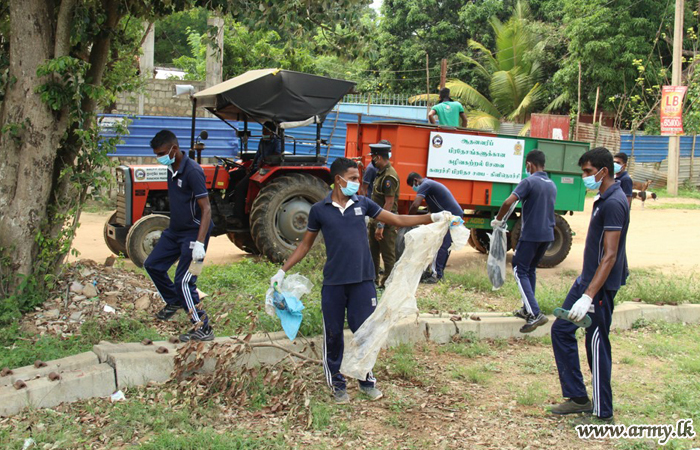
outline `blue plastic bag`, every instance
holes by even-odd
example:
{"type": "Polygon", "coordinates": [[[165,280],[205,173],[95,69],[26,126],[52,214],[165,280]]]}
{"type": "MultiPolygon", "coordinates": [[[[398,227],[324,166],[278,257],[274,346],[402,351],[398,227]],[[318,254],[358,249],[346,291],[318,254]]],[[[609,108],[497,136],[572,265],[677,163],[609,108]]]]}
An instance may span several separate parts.
{"type": "Polygon", "coordinates": [[[276,290],[273,295],[273,302],[275,306],[276,313],[281,322],[282,327],[289,339],[293,341],[296,337],[302,321],[303,317],[302,311],[304,307],[303,303],[293,295],[289,294],[284,294],[276,290]]]}

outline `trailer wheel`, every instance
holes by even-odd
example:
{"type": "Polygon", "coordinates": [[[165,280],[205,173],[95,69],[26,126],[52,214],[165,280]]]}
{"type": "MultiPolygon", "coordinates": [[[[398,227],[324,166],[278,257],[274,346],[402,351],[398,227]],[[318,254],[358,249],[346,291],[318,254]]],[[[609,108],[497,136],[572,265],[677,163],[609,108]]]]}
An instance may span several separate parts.
{"type": "Polygon", "coordinates": [[[169,226],[170,218],[167,216],[155,214],[151,214],[143,217],[136,222],[130,229],[127,235],[126,244],[129,257],[134,264],[138,267],[142,268],[146,259],[156,245],[163,231],[169,226]]]}
{"type": "Polygon", "coordinates": [[[237,247],[247,253],[254,255],[260,255],[260,252],[257,247],[254,241],[250,232],[228,232],[227,236],[232,243],[237,247]]]}
{"type": "Polygon", "coordinates": [[[118,256],[121,254],[128,258],[128,254],[125,242],[121,242],[115,238],[109,235],[109,226],[116,222],[117,213],[116,211],[111,214],[109,218],[105,223],[103,233],[105,243],[110,251],[114,254],[118,256]]]}
{"type": "MultiPolygon", "coordinates": [[[[550,246],[542,259],[538,265],[539,268],[552,268],[564,261],[570,251],[572,244],[572,231],[567,221],[560,214],[555,214],[555,226],[554,231],[555,239],[550,246]]],[[[522,224],[520,218],[516,223],[511,234],[511,243],[514,249],[520,237],[522,224]]]]}
{"type": "Polygon", "coordinates": [[[251,233],[256,245],[260,252],[273,262],[281,263],[291,254],[306,233],[309,212],[313,204],[323,199],[330,192],[327,184],[318,178],[308,174],[293,173],[276,178],[262,188],[259,195],[255,198],[250,213],[251,233]]]}

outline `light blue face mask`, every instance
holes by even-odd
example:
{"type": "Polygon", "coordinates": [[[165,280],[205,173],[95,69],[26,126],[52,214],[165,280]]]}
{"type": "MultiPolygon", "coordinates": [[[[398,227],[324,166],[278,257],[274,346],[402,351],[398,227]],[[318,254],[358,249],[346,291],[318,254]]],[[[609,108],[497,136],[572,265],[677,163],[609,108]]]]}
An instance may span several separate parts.
{"type": "Polygon", "coordinates": [[[358,182],[354,182],[346,180],[342,177],[340,177],[341,179],[347,183],[346,187],[341,187],[341,192],[346,196],[350,197],[354,195],[358,192],[360,185],[358,182]]]}
{"type": "Polygon", "coordinates": [[[596,177],[600,171],[603,169],[600,169],[596,174],[586,177],[583,178],[583,182],[585,187],[590,190],[598,190],[602,183],[602,180],[598,181],[596,181],[596,177]]]}
{"type": "Polygon", "coordinates": [[[175,158],[171,158],[169,155],[172,150],[173,147],[171,147],[167,154],[159,157],[157,157],[157,160],[160,164],[168,166],[173,164],[175,162],[175,158]]]}
{"type": "Polygon", "coordinates": [[[419,185],[415,185],[411,187],[413,188],[412,189],[416,192],[418,192],[419,188],[419,185]]]}
{"type": "Polygon", "coordinates": [[[617,174],[622,170],[622,165],[618,164],[619,163],[614,163],[614,173],[617,174]]]}

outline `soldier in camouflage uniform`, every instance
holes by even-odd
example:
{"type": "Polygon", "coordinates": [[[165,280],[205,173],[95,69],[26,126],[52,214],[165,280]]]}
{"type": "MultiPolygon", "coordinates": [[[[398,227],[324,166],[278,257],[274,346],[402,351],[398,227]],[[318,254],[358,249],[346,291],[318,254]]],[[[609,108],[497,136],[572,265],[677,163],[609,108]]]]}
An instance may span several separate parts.
{"type": "MultiPolygon", "coordinates": [[[[370,145],[373,165],[377,168],[377,174],[373,185],[372,200],[384,209],[393,213],[398,213],[398,200],[400,184],[397,172],[390,164],[390,156],[391,144],[379,143],[370,145]]],[[[369,224],[369,244],[375,268],[376,277],[379,288],[383,288],[387,279],[390,275],[396,260],[395,245],[397,231],[395,227],[389,226],[372,219],[369,224]],[[384,263],[384,271],[383,276],[379,278],[380,256],[384,263]]]]}

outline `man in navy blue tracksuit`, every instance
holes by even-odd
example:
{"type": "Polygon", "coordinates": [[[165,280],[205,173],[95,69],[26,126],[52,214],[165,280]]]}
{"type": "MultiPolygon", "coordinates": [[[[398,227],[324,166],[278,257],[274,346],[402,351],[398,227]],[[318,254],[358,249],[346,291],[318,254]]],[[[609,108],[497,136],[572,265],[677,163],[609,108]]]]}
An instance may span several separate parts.
{"type": "MultiPolygon", "coordinates": [[[[369,198],[357,195],[361,181],[356,162],[346,158],[337,158],[331,166],[330,173],[334,187],[327,197],[312,206],[309,214],[307,231],[302,241],[283,266],[270,280],[271,286],[284,280],[285,273],[306,256],[319,233],[323,233],[326,249],[327,260],[323,270],[322,307],[324,330],[323,364],[327,383],[332,390],[335,401],[344,404],[350,400],[346,390],[346,379],[340,372],[344,347],[343,332],[346,310],[348,325],[354,333],[377,307],[377,296],[374,282],[375,272],[368,241],[365,216],[389,225],[403,227],[448,220],[452,214],[435,213],[431,215],[409,216],[396,215],[383,209],[369,198]]],[[[383,394],[375,386],[375,379],[370,371],[365,380],[359,380],[360,390],[374,400],[381,398],[383,394]]]]}
{"type": "MultiPolygon", "coordinates": [[[[416,193],[416,198],[409,209],[409,214],[416,214],[423,201],[427,203],[429,211],[432,213],[443,211],[448,211],[455,216],[463,217],[464,211],[449,190],[442,184],[436,181],[422,177],[417,172],[412,172],[408,175],[407,182],[416,193]]],[[[434,272],[432,276],[424,280],[425,283],[432,284],[436,283],[442,279],[444,275],[444,271],[449,257],[449,250],[452,244],[451,234],[448,230],[434,262],[434,272]]]]}
{"type": "Polygon", "coordinates": [[[613,403],[611,385],[611,374],[612,362],[609,335],[616,293],[625,282],[627,277],[625,250],[626,238],[629,222],[629,204],[620,184],[614,181],[613,157],[607,149],[600,147],[583,154],[579,161],[583,173],[585,186],[590,190],[600,189],[594,203],[586,240],[582,273],[575,281],[561,308],[571,311],[568,316],[570,320],[579,321],[588,313],[592,320],[591,326],[586,329],[585,347],[592,376],[592,401],[588,397],[580,367],[576,334],[577,324],[559,318],[554,322],[551,332],[553,349],[563,394],[567,401],[552,408],[554,414],[566,414],[590,412],[599,419],[612,421],[613,403]]]}
{"type": "Polygon", "coordinates": [[[197,340],[202,341],[214,339],[214,334],[206,314],[199,306],[199,297],[196,287],[197,277],[188,271],[192,260],[203,261],[213,225],[205,177],[202,167],[186,156],[179,148],[177,137],[170,130],[160,130],[150,143],[158,162],[168,167],[167,181],[170,210],[170,220],[169,227],[163,231],[155,247],[144,263],[144,267],[167,305],[155,316],[162,320],[168,320],[182,308],[187,311],[194,326],[192,330],[179,336],[181,341],[197,340]],[[174,284],[167,273],[169,268],[179,259],[174,284]]]}
{"type": "Polygon", "coordinates": [[[548,318],[541,312],[535,296],[536,284],[536,269],[546,251],[554,240],[555,216],[554,209],[557,192],[555,184],[550,180],[545,171],[545,154],[538,150],[531,150],[526,157],[526,171],[529,175],[520,182],[514,191],[502,205],[491,225],[494,228],[502,226],[504,216],[512,205],[520,201],[522,206],[521,223],[521,232],[512,261],[514,277],[519,288],[523,307],[514,313],[518,317],[525,319],[526,323],[521,327],[520,332],[527,333],[548,322],[548,318]]]}

